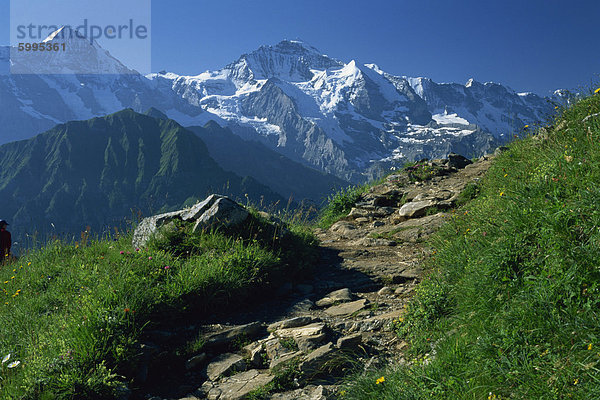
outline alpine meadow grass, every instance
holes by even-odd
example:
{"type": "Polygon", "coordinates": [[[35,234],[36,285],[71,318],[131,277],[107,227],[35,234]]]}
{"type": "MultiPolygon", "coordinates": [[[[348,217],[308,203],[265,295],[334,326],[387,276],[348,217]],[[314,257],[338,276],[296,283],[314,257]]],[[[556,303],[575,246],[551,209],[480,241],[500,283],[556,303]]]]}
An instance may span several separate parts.
{"type": "Polygon", "coordinates": [[[410,344],[408,366],[372,371],[355,376],[342,393],[346,399],[600,399],[600,208],[600,88],[589,97],[566,109],[550,125],[538,128],[535,133],[514,142],[494,162],[485,179],[462,199],[464,204],[438,233],[433,241],[434,255],[428,260],[429,274],[420,285],[404,316],[394,323],[399,335],[410,344]]]}

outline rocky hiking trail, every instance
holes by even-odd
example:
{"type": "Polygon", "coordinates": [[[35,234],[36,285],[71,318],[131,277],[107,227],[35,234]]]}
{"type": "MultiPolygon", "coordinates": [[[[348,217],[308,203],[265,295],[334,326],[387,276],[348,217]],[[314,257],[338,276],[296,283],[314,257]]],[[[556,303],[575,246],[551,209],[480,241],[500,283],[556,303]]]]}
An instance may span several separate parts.
{"type": "Polygon", "coordinates": [[[446,159],[419,163],[431,177],[423,181],[412,182],[410,170],[391,175],[365,193],[349,214],[326,230],[318,229],[316,234],[320,242],[320,261],[311,280],[300,283],[283,285],[265,302],[248,306],[228,315],[217,313],[197,324],[175,327],[171,330],[146,332],[141,351],[147,362],[140,370],[138,380],[144,383],[144,395],[134,394],[134,398],[157,400],[170,399],[202,399],[227,400],[253,398],[322,400],[335,398],[345,373],[361,368],[380,367],[390,363],[403,363],[402,350],[407,346],[392,329],[392,322],[402,316],[404,308],[423,275],[422,261],[432,252],[424,241],[445,222],[467,184],[481,178],[491,163],[490,156],[473,163],[455,154],[446,159]],[[172,343],[197,336],[203,336],[203,345],[197,354],[182,361],[168,352],[172,343]],[[288,389],[284,392],[268,393],[267,388],[278,389],[285,383],[288,389]]]}

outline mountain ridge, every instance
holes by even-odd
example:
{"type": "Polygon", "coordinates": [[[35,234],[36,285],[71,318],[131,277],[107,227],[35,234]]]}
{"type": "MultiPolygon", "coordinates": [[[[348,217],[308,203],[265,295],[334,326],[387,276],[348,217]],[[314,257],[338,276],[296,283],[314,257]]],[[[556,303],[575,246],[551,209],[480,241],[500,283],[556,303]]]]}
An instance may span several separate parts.
{"type": "Polygon", "coordinates": [[[127,109],[107,116],[65,123],[32,138],[0,146],[0,195],[3,199],[3,217],[10,220],[17,233],[74,232],[83,231],[88,224],[96,231],[111,226],[122,226],[126,217],[131,215],[134,209],[146,213],[189,205],[211,193],[224,193],[240,199],[245,197],[258,204],[262,199],[265,205],[273,203],[285,204],[286,200],[267,187],[248,177],[244,178],[223,170],[210,155],[206,146],[199,137],[174,121],[154,118],[127,109]]]}
{"type": "Polygon", "coordinates": [[[524,125],[534,124],[554,112],[553,106],[535,94],[519,94],[499,84],[438,84],[427,78],[410,78],[388,74],[374,64],[345,63],[328,56],[305,42],[285,40],[271,46],[266,45],[245,54],[221,69],[188,76],[167,73],[87,76],[0,75],[0,120],[2,141],[22,139],[67,120],[86,119],[111,113],[128,107],[142,113],[152,106],[186,126],[203,126],[211,119],[245,139],[257,140],[297,162],[333,174],[345,180],[360,182],[377,176],[384,170],[416,159],[444,157],[448,152],[468,151],[464,155],[472,157],[482,155],[520,133],[524,125]]]}

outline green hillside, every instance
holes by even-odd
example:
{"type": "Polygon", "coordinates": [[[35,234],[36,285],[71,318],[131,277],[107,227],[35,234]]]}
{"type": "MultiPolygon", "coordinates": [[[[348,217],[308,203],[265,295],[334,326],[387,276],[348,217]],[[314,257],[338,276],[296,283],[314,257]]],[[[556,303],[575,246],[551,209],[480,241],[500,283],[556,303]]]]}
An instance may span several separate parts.
{"type": "Polygon", "coordinates": [[[202,140],[173,121],[142,115],[128,109],[105,117],[62,124],[29,140],[0,145],[0,197],[2,201],[2,218],[9,220],[14,234],[39,232],[49,234],[77,233],[89,226],[96,230],[110,226],[122,226],[126,218],[131,219],[137,211],[146,215],[191,204],[211,193],[227,194],[245,200],[246,195],[254,202],[286,204],[286,200],[252,178],[242,178],[221,168],[210,156],[202,140]]]}
{"type": "Polygon", "coordinates": [[[410,344],[409,363],[406,367],[374,371],[357,377],[344,391],[346,399],[600,399],[600,210],[600,88],[594,94],[565,110],[552,125],[541,128],[528,138],[514,142],[507,151],[498,156],[480,187],[480,195],[455,214],[434,241],[435,254],[430,261],[430,275],[421,284],[404,317],[396,321],[397,333],[410,344]]]}
{"type": "Polygon", "coordinates": [[[0,360],[0,398],[8,400],[29,399],[115,399],[140,389],[144,382],[137,374],[148,361],[140,350],[154,332],[169,330],[177,332],[163,347],[169,351],[169,359],[153,359],[149,374],[161,376],[167,368],[183,364],[203,344],[198,342],[198,333],[187,329],[192,323],[200,323],[209,312],[234,310],[270,296],[276,286],[310,273],[315,261],[315,240],[308,230],[297,225],[287,227],[289,233],[282,235],[280,230],[253,211],[241,229],[235,229],[192,233],[193,223],[180,223],[177,230],[141,249],[132,248],[130,235],[95,241],[86,236],[73,245],[57,240],[11,264],[1,265],[0,271],[0,360]]]}

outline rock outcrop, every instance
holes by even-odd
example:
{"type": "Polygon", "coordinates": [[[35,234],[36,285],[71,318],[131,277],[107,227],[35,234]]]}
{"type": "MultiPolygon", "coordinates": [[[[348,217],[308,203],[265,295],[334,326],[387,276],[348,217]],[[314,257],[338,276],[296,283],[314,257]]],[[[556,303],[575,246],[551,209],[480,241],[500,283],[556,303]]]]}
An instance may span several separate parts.
{"type": "Polygon", "coordinates": [[[161,214],[145,218],[139,223],[133,235],[132,243],[134,247],[139,248],[144,247],[153,236],[159,234],[161,229],[167,229],[174,227],[173,222],[176,220],[195,223],[193,230],[210,228],[229,227],[242,223],[249,215],[248,211],[242,206],[225,196],[212,194],[203,201],[198,203],[190,208],[180,210],[161,214]]]}

